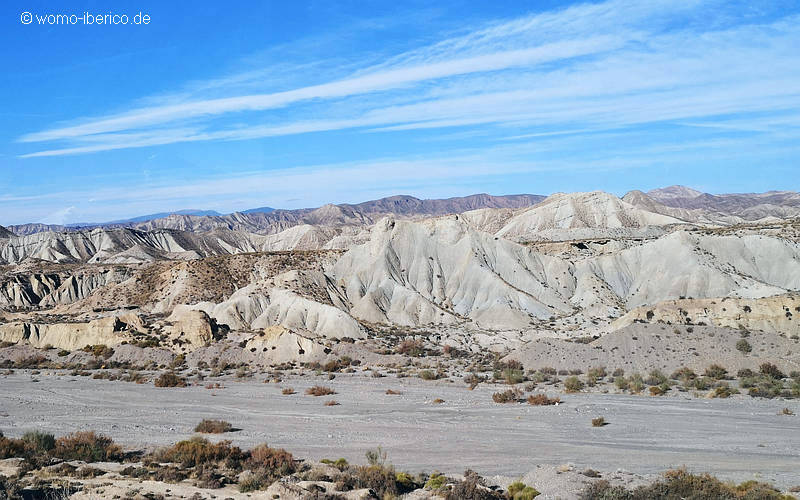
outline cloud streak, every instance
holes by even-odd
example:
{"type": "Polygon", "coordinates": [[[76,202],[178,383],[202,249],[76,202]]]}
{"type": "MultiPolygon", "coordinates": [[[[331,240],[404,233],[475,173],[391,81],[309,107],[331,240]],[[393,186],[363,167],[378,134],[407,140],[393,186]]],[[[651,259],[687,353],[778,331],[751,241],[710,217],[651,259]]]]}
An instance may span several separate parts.
{"type": "MultiPolygon", "coordinates": [[[[661,122],[692,123],[705,127],[732,128],[731,115],[757,114],[761,133],[779,127],[786,111],[800,107],[799,17],[795,14],[765,19],[736,16],[738,6],[717,2],[640,2],[610,0],[494,23],[401,54],[389,55],[384,63],[363,68],[347,78],[275,92],[191,100],[151,100],[157,104],[30,133],[18,138],[23,143],[48,144],[21,156],[25,158],[71,155],[199,141],[228,141],[349,130],[386,134],[454,127],[483,127],[509,139],[534,139],[571,130],[602,130],[661,122]]],[[[215,92],[252,78],[252,74],[225,76],[207,83],[215,92]]]]}

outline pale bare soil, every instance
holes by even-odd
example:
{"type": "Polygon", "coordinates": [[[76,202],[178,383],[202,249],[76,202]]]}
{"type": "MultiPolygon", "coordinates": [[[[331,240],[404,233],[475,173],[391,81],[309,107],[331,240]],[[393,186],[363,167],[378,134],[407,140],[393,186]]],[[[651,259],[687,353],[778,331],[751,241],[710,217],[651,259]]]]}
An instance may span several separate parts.
{"type": "Polygon", "coordinates": [[[602,471],[624,470],[640,475],[650,475],[684,465],[694,472],[710,472],[726,480],[762,479],[784,489],[800,484],[797,475],[800,458],[800,416],[778,415],[784,406],[800,415],[800,404],[795,400],[764,400],[741,396],[714,400],[685,396],[659,397],[593,394],[560,395],[563,405],[538,408],[524,404],[495,404],[490,397],[499,387],[482,385],[470,392],[460,380],[427,382],[418,379],[370,378],[360,374],[340,374],[330,382],[326,376],[286,377],[279,383],[227,378],[217,379],[225,388],[166,388],[77,377],[50,370],[34,375],[24,369],[0,378],[0,429],[8,436],[20,436],[25,430],[37,429],[61,435],[76,430],[96,430],[133,449],[171,444],[192,435],[192,428],[203,418],[222,418],[241,430],[213,439],[228,439],[245,448],[264,442],[290,450],[298,457],[312,459],[345,457],[352,463],[364,463],[364,451],[379,445],[388,451],[390,461],[402,470],[460,473],[469,467],[482,474],[536,478],[537,466],[571,464],[578,470],[589,467],[602,471]],[[306,396],[303,391],[312,385],[330,385],[338,394],[321,397],[306,396]],[[590,419],[603,415],[610,425],[592,428],[590,419]],[[284,387],[294,387],[296,395],[281,395],[284,387]],[[330,398],[341,403],[337,406],[324,406],[330,398]],[[387,389],[398,391],[400,395],[385,395],[387,389]]]}

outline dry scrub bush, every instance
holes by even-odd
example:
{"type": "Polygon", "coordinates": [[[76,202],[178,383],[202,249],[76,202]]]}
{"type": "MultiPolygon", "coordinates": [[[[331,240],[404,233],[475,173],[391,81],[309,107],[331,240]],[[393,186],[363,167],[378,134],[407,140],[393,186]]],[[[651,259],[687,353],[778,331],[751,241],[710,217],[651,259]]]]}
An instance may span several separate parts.
{"type": "Polygon", "coordinates": [[[717,364],[712,364],[704,371],[704,376],[716,380],[720,380],[725,379],[728,375],[727,370],[723,367],[717,364]]]}
{"type": "Polygon", "coordinates": [[[630,490],[622,486],[612,486],[608,481],[602,480],[589,484],[579,495],[579,500],[594,500],[598,499],[617,500],[645,500],[658,499],[669,500],[673,499],[714,500],[722,499],[729,500],[741,499],[746,500],[789,500],[795,498],[788,495],[784,495],[769,484],[753,481],[747,481],[737,485],[727,484],[708,474],[697,475],[691,474],[684,469],[667,471],[662,480],[630,490]]]}
{"type": "Polygon", "coordinates": [[[326,406],[337,406],[341,404],[337,401],[332,399],[327,401],[323,404],[326,406]]]}
{"type": "Polygon", "coordinates": [[[607,423],[604,418],[605,417],[598,417],[591,420],[591,423],[593,427],[602,427],[606,425],[607,425],[607,423]]]}
{"type": "Polygon", "coordinates": [[[501,392],[493,393],[492,398],[495,403],[514,403],[518,402],[522,395],[521,391],[517,389],[511,389],[501,392]]]}
{"type": "Polygon", "coordinates": [[[283,395],[291,395],[296,394],[296,391],[292,388],[285,388],[281,391],[283,395]]]}
{"type": "MultiPolygon", "coordinates": [[[[507,497],[500,492],[489,489],[486,485],[484,480],[478,474],[468,469],[464,474],[464,480],[456,482],[444,495],[445,500],[505,500],[507,497]]],[[[520,497],[521,499],[525,500],[529,497],[520,497]]]]}
{"type": "Polygon", "coordinates": [[[179,376],[173,372],[164,372],[158,377],[154,381],[154,385],[157,387],[186,387],[187,383],[185,378],[179,376]]]}
{"type": "Polygon", "coordinates": [[[160,450],[152,455],[152,458],[160,462],[175,462],[180,463],[185,467],[192,467],[198,465],[226,460],[236,462],[241,461],[244,455],[238,447],[232,447],[230,441],[222,441],[218,443],[211,443],[206,439],[199,437],[194,437],[188,440],[181,441],[168,448],[160,450]]]}
{"type": "Polygon", "coordinates": [[[226,421],[220,420],[208,419],[204,419],[195,427],[194,431],[200,433],[205,433],[216,434],[228,432],[232,431],[232,425],[226,421]]]}
{"type": "Polygon", "coordinates": [[[554,398],[550,398],[543,394],[535,394],[531,395],[527,398],[527,402],[529,405],[542,406],[555,405],[561,402],[559,397],[554,398]]]}
{"type": "Polygon", "coordinates": [[[323,386],[314,386],[307,389],[305,392],[306,395],[319,396],[323,396],[336,394],[336,391],[329,387],[323,386]]]}
{"type": "Polygon", "coordinates": [[[385,393],[387,395],[401,395],[402,393],[402,392],[391,390],[393,389],[387,389],[385,393]]]}
{"type": "Polygon", "coordinates": [[[55,446],[51,452],[52,456],[65,460],[81,460],[87,462],[93,462],[109,460],[116,460],[122,458],[122,451],[120,447],[114,443],[110,437],[98,434],[92,431],[76,432],[59,438],[55,442],[55,446]]]}

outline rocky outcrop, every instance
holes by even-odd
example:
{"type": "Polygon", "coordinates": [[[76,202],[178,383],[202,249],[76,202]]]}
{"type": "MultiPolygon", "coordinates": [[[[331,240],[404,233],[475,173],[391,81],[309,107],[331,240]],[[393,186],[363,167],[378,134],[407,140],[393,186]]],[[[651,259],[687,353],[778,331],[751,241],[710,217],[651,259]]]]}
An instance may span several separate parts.
{"type": "Polygon", "coordinates": [[[53,323],[49,324],[18,322],[14,322],[0,325],[0,341],[14,343],[26,343],[38,348],[49,346],[62,349],[71,350],[79,349],[89,345],[104,345],[111,346],[132,340],[133,334],[137,327],[142,327],[139,318],[132,315],[127,317],[106,317],[82,323],[53,323]]]}
{"type": "Polygon", "coordinates": [[[758,330],[785,334],[788,336],[800,334],[800,296],[792,294],[785,294],[754,299],[728,297],[709,299],[683,299],[666,301],[647,306],[637,307],[612,323],[612,329],[616,330],[635,323],[662,323],[672,325],[708,325],[747,330],[758,330]]]}
{"type": "Polygon", "coordinates": [[[264,329],[246,343],[245,349],[257,354],[265,359],[271,364],[277,364],[289,362],[304,362],[319,361],[327,357],[331,350],[307,332],[305,334],[277,325],[273,325],[264,329]]]}

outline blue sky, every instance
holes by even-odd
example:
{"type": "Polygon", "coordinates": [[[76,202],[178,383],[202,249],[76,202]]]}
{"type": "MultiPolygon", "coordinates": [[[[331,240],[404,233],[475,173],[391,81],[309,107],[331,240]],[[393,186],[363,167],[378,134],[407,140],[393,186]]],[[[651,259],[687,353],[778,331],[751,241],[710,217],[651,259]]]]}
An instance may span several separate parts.
{"type": "Polygon", "coordinates": [[[228,212],[260,206],[295,208],[339,202],[357,202],[399,193],[434,198],[485,192],[499,194],[602,190],[616,193],[680,183],[711,192],[798,190],[800,145],[800,1],[659,1],[555,2],[407,1],[183,2],[120,1],[52,2],[11,0],[0,6],[3,75],[0,79],[0,223],[101,221],[193,207],[228,212]],[[55,25],[20,22],[23,11],[39,17],[49,14],[128,14],[129,25],[55,25]],[[152,18],[147,26],[129,22],[139,11],[152,18]]]}

